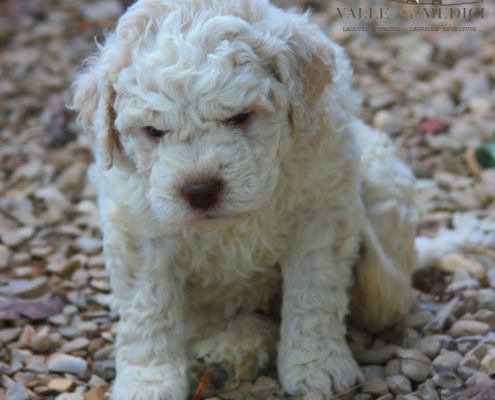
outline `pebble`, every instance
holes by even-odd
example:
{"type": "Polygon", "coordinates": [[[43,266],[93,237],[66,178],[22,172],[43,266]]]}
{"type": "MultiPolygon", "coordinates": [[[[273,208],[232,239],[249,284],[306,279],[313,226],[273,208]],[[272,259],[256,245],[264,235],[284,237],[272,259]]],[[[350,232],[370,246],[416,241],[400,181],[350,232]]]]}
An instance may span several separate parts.
{"type": "Polygon", "coordinates": [[[9,247],[14,248],[24,243],[30,239],[34,235],[35,231],[34,227],[30,226],[26,226],[28,227],[23,227],[16,230],[10,230],[3,233],[0,236],[4,244],[9,247]]]}
{"type": "Polygon", "coordinates": [[[234,390],[223,391],[219,393],[218,394],[219,398],[225,400],[244,400],[245,398],[245,396],[239,391],[234,389],[234,390]]]}
{"type": "Polygon", "coordinates": [[[268,377],[260,376],[255,382],[253,386],[250,390],[250,393],[262,399],[265,399],[270,396],[274,394],[280,387],[279,383],[275,380],[268,377]]]}
{"type": "Polygon", "coordinates": [[[393,400],[394,396],[392,394],[388,393],[388,394],[381,396],[378,398],[376,399],[379,400],[393,400]]]}
{"type": "Polygon", "coordinates": [[[480,322],[474,321],[464,320],[460,320],[455,322],[451,329],[451,333],[454,338],[465,337],[463,336],[483,335],[489,332],[490,328],[488,324],[480,322]]]}
{"type": "MultiPolygon", "coordinates": [[[[106,360],[104,361],[97,361],[93,362],[93,369],[95,373],[96,374],[107,381],[110,381],[115,378],[116,372],[115,366],[115,362],[112,360],[106,360]]],[[[277,389],[272,393],[270,394],[273,394],[277,389]]]]}
{"type": "Polygon", "coordinates": [[[358,363],[367,364],[385,364],[391,359],[395,356],[396,350],[400,347],[390,344],[378,349],[368,349],[359,351],[354,353],[354,357],[358,363]]]}
{"type": "Polygon", "coordinates": [[[48,388],[55,391],[60,392],[62,393],[71,391],[74,387],[76,382],[72,379],[66,378],[55,378],[51,380],[50,380],[48,384],[48,388]]]}
{"type": "Polygon", "coordinates": [[[361,367],[362,374],[363,372],[365,382],[377,379],[385,379],[385,367],[378,365],[370,365],[366,366],[361,367]]]}
{"type": "Polygon", "coordinates": [[[474,278],[478,280],[482,280],[486,277],[486,273],[485,269],[481,263],[475,259],[468,257],[468,256],[456,253],[450,253],[441,257],[438,263],[437,268],[444,272],[449,273],[453,273],[460,268],[466,271],[474,278]]]}
{"type": "Polygon", "coordinates": [[[386,365],[385,370],[384,372],[386,377],[394,376],[396,375],[400,375],[402,370],[402,364],[401,360],[395,359],[391,359],[386,365]]]}
{"type": "Polygon", "coordinates": [[[96,254],[100,252],[101,252],[102,248],[103,245],[101,240],[100,239],[85,237],[80,237],[76,239],[75,243],[85,254],[90,255],[96,254]]]}
{"type": "Polygon", "coordinates": [[[87,348],[90,342],[87,338],[83,337],[80,337],[75,339],[70,342],[64,344],[61,349],[62,352],[69,353],[73,351],[79,350],[87,348]]]}
{"type": "Polygon", "coordinates": [[[429,375],[431,363],[430,359],[425,356],[417,350],[413,350],[399,349],[396,354],[399,359],[401,359],[401,370],[403,375],[410,380],[416,382],[422,382],[427,379],[429,375]]]}
{"type": "Polygon", "coordinates": [[[391,376],[386,378],[386,382],[391,392],[396,395],[407,394],[412,392],[412,388],[411,383],[405,376],[401,375],[397,375],[395,376],[391,376]]]}
{"type": "Polygon", "coordinates": [[[483,358],[481,361],[481,371],[489,375],[491,375],[495,374],[495,348],[491,348],[483,358]]]}
{"type": "Polygon", "coordinates": [[[59,353],[54,355],[49,359],[47,364],[49,371],[54,372],[70,373],[75,374],[80,374],[85,372],[87,368],[87,364],[85,360],[72,356],[64,354],[59,353]]]}
{"type": "Polygon", "coordinates": [[[440,337],[436,336],[426,336],[421,339],[413,348],[419,351],[427,357],[431,359],[437,356],[440,350],[441,346],[441,342],[440,337]]]}
{"type": "Polygon", "coordinates": [[[303,400],[324,400],[324,396],[318,392],[310,392],[304,396],[303,400]]]}
{"type": "Polygon", "coordinates": [[[462,355],[459,353],[454,351],[450,351],[443,349],[442,349],[439,356],[436,357],[433,361],[433,365],[436,366],[443,366],[452,368],[456,368],[459,366],[460,362],[462,359],[462,355]]]}
{"type": "Polygon", "coordinates": [[[445,388],[454,388],[461,387],[463,383],[461,379],[451,370],[446,369],[438,372],[433,376],[433,380],[438,387],[445,388]]]}
{"type": "Polygon", "coordinates": [[[23,331],[23,328],[8,328],[0,330],[0,341],[2,344],[6,344],[11,342],[18,338],[23,331]]]}
{"type": "Polygon", "coordinates": [[[0,245],[0,271],[5,269],[8,266],[11,254],[11,253],[8,247],[3,245],[0,245]]]}
{"type": "Polygon", "coordinates": [[[0,288],[0,293],[9,297],[16,296],[24,298],[32,298],[39,297],[45,293],[48,289],[48,278],[44,276],[39,277],[31,280],[10,280],[8,285],[0,288]]]}
{"type": "Polygon", "coordinates": [[[93,374],[90,379],[89,378],[88,384],[90,388],[98,388],[102,386],[107,386],[107,382],[95,374],[93,374]]]}
{"type": "Polygon", "coordinates": [[[5,394],[5,400],[30,400],[31,397],[28,391],[24,385],[21,382],[17,382],[8,388],[5,394]]]}
{"type": "Polygon", "coordinates": [[[423,386],[425,387],[420,388],[417,393],[421,400],[438,400],[440,399],[437,391],[434,389],[428,386],[423,386]]]}
{"type": "Polygon", "coordinates": [[[361,393],[356,395],[351,399],[356,400],[373,400],[373,396],[370,394],[365,393],[361,393]]]}
{"type": "Polygon", "coordinates": [[[94,388],[85,393],[84,394],[84,400],[104,400],[104,398],[105,392],[103,388],[99,387],[98,388],[94,388]]]}
{"type": "Polygon", "coordinates": [[[403,319],[403,322],[407,327],[415,329],[421,329],[429,322],[433,319],[434,315],[431,311],[425,310],[421,310],[408,315],[403,319]]]}
{"type": "Polygon", "coordinates": [[[388,386],[386,381],[381,379],[375,379],[370,381],[369,381],[361,388],[362,392],[371,394],[375,397],[384,395],[388,393],[389,393],[389,391],[388,386]]]}
{"type": "Polygon", "coordinates": [[[78,393],[63,393],[56,397],[55,400],[85,400],[83,395],[78,393]]]}
{"type": "Polygon", "coordinates": [[[48,329],[43,329],[33,337],[30,342],[30,348],[35,351],[44,353],[52,349],[54,343],[51,337],[48,329]]]}

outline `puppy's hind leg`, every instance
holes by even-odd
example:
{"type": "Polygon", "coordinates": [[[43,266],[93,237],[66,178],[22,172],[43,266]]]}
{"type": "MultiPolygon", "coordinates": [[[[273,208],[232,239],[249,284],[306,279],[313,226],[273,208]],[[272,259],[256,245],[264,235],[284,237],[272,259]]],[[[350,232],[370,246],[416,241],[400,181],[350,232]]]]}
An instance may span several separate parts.
{"type": "Polygon", "coordinates": [[[248,313],[239,315],[227,322],[226,326],[212,332],[192,345],[193,356],[208,370],[213,366],[215,370],[211,380],[215,389],[226,389],[235,387],[243,380],[252,380],[256,378],[260,370],[275,365],[276,355],[276,346],[279,339],[279,328],[277,324],[265,317],[257,314],[248,313]]]}
{"type": "Polygon", "coordinates": [[[394,148],[389,138],[384,134],[370,128],[360,121],[355,122],[355,133],[362,147],[361,170],[362,186],[361,195],[364,206],[365,217],[361,232],[361,256],[357,265],[355,281],[351,291],[350,311],[352,320],[363,327],[375,331],[381,330],[395,323],[409,310],[412,300],[411,275],[417,264],[415,244],[416,227],[419,219],[419,211],[415,203],[414,177],[409,169],[395,154],[394,148]]]}

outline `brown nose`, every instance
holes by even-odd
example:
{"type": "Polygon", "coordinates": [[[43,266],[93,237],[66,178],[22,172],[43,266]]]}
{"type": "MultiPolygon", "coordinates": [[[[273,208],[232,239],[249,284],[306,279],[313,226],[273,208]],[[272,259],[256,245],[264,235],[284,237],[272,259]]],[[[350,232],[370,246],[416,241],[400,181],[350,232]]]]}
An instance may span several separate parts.
{"type": "Polygon", "coordinates": [[[217,196],[220,191],[222,186],[221,181],[217,180],[209,180],[202,183],[186,186],[183,190],[183,194],[193,208],[197,208],[205,210],[211,207],[217,200],[218,196],[217,196]]]}

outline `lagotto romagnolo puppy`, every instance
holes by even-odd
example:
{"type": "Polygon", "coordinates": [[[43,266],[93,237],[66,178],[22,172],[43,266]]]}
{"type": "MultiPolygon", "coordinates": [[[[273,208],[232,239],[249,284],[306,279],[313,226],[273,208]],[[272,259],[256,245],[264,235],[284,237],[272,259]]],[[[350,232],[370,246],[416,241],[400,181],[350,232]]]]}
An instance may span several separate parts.
{"type": "Polygon", "coordinates": [[[107,265],[121,318],[117,341],[117,376],[113,389],[113,400],[185,400],[189,393],[188,374],[196,358],[203,366],[220,365],[232,380],[253,379],[260,369],[276,364],[284,391],[296,396],[316,390],[327,396],[345,391],[363,378],[346,342],[345,316],[368,329],[379,330],[399,320],[411,303],[410,275],[416,263],[414,241],[418,212],[414,200],[414,179],[409,169],[396,156],[387,136],[368,127],[355,116],[360,101],[350,86],[351,68],[342,48],[328,39],[303,15],[278,9],[265,0],[140,0],[121,17],[114,32],[110,33],[75,84],[75,108],[79,111],[78,121],[94,142],[96,161],[89,174],[98,186],[107,265]],[[255,312],[277,294],[282,298],[281,325],[255,312]]]}

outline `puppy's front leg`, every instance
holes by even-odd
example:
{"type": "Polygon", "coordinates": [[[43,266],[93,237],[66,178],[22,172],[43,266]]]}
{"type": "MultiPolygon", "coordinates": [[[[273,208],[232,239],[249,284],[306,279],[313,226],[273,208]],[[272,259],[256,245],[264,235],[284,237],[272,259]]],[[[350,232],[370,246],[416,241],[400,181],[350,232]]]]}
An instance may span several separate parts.
{"type": "Polygon", "coordinates": [[[117,369],[117,376],[113,389],[112,400],[185,400],[188,392],[188,386],[186,376],[186,338],[183,320],[185,304],[181,282],[174,271],[170,256],[163,245],[157,245],[150,241],[141,243],[135,239],[114,231],[109,234],[106,230],[105,247],[107,258],[107,266],[110,271],[112,287],[118,300],[121,319],[118,330],[116,363],[117,369]]]}
{"type": "Polygon", "coordinates": [[[287,392],[294,395],[302,395],[312,391],[318,391],[327,397],[347,390],[362,379],[362,375],[345,341],[346,330],[344,320],[348,307],[348,296],[346,291],[350,283],[352,262],[355,261],[358,243],[359,209],[355,209],[353,214],[339,211],[322,215],[303,215],[286,255],[282,262],[283,286],[283,300],[281,334],[278,358],[278,366],[281,383],[287,392]]]}

